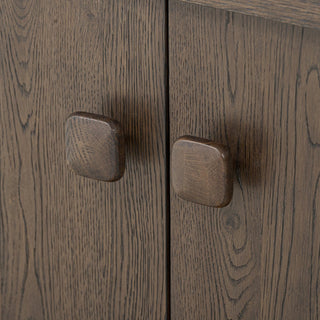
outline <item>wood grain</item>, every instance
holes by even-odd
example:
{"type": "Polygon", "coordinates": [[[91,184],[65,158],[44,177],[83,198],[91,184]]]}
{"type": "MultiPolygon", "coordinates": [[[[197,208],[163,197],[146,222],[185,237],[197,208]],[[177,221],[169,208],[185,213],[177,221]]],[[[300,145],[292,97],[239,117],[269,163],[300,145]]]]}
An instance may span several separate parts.
{"type": "Polygon", "coordinates": [[[85,112],[74,112],[66,119],[66,134],[65,138],[66,148],[66,158],[68,166],[77,174],[86,177],[99,180],[111,182],[118,180],[123,176],[125,168],[125,141],[122,129],[120,123],[104,116],[85,112]]]}
{"type": "Polygon", "coordinates": [[[252,15],[265,18],[301,26],[320,29],[320,4],[319,0],[179,0],[191,4],[195,4],[202,5],[244,14],[248,15],[252,15]]]}
{"type": "Polygon", "coordinates": [[[171,307],[173,319],[319,319],[320,273],[320,200],[320,32],[257,18],[184,3],[180,1],[171,1],[169,11],[170,85],[170,115],[171,145],[179,136],[186,135],[200,136],[227,145],[236,164],[236,180],[233,197],[229,206],[221,209],[208,208],[180,200],[171,190],[171,307]]]}
{"type": "Polygon", "coordinates": [[[165,121],[166,111],[165,76],[165,2],[161,0],[108,1],[94,0],[69,1],[25,0],[2,0],[0,7],[0,234],[1,320],[29,319],[80,319],[166,319],[166,150],[165,121]],[[127,167],[123,179],[111,184],[83,178],[75,175],[66,167],[65,144],[65,118],[74,111],[83,111],[105,115],[120,122],[127,137],[127,167]]]}
{"type": "Polygon", "coordinates": [[[180,138],[173,144],[171,156],[171,172],[172,186],[176,194],[184,200],[189,201],[208,206],[217,207],[223,207],[229,204],[232,198],[233,184],[233,170],[232,162],[229,151],[225,146],[216,144],[212,141],[196,137],[185,136],[180,138]]]}

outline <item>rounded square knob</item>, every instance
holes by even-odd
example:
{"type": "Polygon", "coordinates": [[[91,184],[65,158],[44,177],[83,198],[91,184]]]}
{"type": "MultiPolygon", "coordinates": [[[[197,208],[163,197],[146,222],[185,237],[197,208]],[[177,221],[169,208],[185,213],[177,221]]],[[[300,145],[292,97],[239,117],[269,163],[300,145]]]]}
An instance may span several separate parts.
{"type": "Polygon", "coordinates": [[[179,197],[185,200],[208,206],[217,207],[224,207],[231,201],[233,190],[233,177],[231,156],[227,147],[215,143],[209,140],[194,137],[184,136],[177,140],[173,146],[171,159],[172,181],[173,188],[179,197]]]}
{"type": "Polygon", "coordinates": [[[124,137],[119,123],[104,116],[82,112],[77,112],[70,115],[66,122],[66,152],[67,162],[69,166],[76,174],[94,179],[106,181],[114,181],[120,179],[124,173],[125,165],[125,150],[124,137]]]}

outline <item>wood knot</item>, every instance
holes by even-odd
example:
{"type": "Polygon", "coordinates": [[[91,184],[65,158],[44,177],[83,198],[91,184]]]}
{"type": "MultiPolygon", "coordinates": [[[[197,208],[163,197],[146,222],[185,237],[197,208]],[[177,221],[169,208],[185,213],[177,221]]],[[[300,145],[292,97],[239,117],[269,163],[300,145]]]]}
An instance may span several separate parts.
{"type": "Polygon", "coordinates": [[[229,232],[233,232],[239,229],[240,227],[240,218],[238,214],[233,212],[229,212],[231,211],[223,213],[223,222],[225,229],[229,232]]]}

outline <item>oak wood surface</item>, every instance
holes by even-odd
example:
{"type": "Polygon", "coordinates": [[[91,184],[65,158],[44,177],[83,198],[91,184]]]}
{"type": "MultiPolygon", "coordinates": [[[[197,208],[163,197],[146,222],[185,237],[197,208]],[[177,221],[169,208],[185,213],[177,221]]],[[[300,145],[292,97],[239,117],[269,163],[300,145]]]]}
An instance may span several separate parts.
{"type": "Polygon", "coordinates": [[[23,1],[3,0],[0,5],[0,275],[1,281],[0,320],[79,319],[166,319],[166,237],[165,222],[166,212],[165,77],[165,0],[108,1],[96,0],[67,1],[27,0],[23,1]],[[127,166],[123,179],[110,184],[77,176],[67,168],[65,152],[65,118],[74,111],[83,111],[106,115],[120,122],[127,138],[127,166]]]}
{"type": "Polygon", "coordinates": [[[66,119],[66,134],[65,138],[66,150],[66,158],[69,168],[79,175],[90,178],[104,181],[113,182],[120,179],[123,175],[125,168],[125,140],[120,123],[104,116],[85,112],[74,112],[66,119]]]}
{"type": "Polygon", "coordinates": [[[225,146],[216,144],[212,141],[196,137],[185,136],[179,138],[173,145],[171,155],[171,172],[172,186],[176,194],[183,199],[203,205],[215,207],[223,207],[229,204],[232,198],[233,182],[233,166],[229,151],[225,146]]]}
{"type": "Polygon", "coordinates": [[[203,137],[228,146],[236,166],[236,179],[232,201],[229,206],[221,209],[213,209],[181,200],[171,190],[171,303],[172,319],[290,319],[295,320],[320,318],[320,290],[320,124],[320,35],[318,31],[195,5],[186,4],[180,1],[170,1],[169,13],[170,83],[170,132],[171,146],[179,136],[188,135],[203,137]]]}
{"type": "Polygon", "coordinates": [[[320,29],[320,0],[179,0],[191,4],[197,4],[240,13],[248,15],[253,15],[296,25],[320,29]]]}

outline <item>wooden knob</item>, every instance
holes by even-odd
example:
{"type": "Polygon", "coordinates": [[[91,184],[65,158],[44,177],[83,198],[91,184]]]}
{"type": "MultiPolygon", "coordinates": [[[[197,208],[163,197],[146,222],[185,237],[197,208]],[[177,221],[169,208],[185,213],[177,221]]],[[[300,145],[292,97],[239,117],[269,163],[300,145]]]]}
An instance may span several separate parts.
{"type": "Polygon", "coordinates": [[[179,197],[185,200],[204,205],[214,207],[223,207],[229,204],[231,200],[233,191],[233,174],[231,157],[227,147],[217,144],[209,140],[187,136],[184,136],[177,140],[173,145],[171,161],[172,177],[172,182],[173,188],[179,197]]]}
{"type": "Polygon", "coordinates": [[[125,168],[125,148],[124,137],[120,126],[118,122],[101,115],[82,112],[77,112],[70,115],[66,122],[66,156],[68,165],[76,174],[94,179],[106,181],[114,181],[120,179],[123,175],[125,168]]]}

